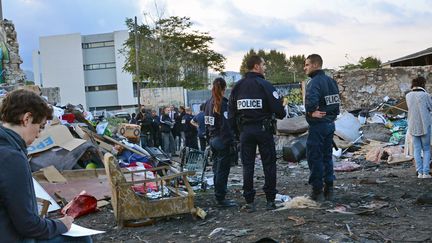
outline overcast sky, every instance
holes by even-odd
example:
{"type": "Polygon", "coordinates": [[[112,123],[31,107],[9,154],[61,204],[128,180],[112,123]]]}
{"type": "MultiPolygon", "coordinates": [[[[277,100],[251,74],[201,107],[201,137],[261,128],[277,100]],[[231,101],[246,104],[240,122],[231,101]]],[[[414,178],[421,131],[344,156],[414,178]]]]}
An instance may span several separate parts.
{"type": "MultiPolygon", "coordinates": [[[[427,48],[432,47],[432,0],[330,0],[324,1],[312,0],[163,0],[157,0],[158,7],[164,11],[165,15],[188,16],[195,24],[194,28],[208,32],[215,38],[213,48],[227,58],[226,70],[238,71],[243,56],[250,48],[282,51],[287,55],[319,53],[324,58],[324,68],[337,68],[348,63],[356,63],[360,57],[375,56],[386,62],[427,48]]],[[[3,0],[3,17],[14,21],[20,46],[20,54],[24,62],[21,67],[26,70],[32,70],[31,52],[38,48],[40,36],[74,33],[89,34],[103,33],[126,29],[124,21],[127,17],[138,16],[139,21],[143,21],[143,12],[155,15],[154,0],[3,0]]]]}

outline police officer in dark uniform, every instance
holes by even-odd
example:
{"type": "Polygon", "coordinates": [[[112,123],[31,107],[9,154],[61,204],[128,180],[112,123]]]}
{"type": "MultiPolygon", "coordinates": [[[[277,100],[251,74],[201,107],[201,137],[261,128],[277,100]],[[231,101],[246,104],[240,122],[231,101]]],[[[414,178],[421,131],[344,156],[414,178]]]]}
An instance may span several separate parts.
{"type": "Polygon", "coordinates": [[[191,148],[198,150],[198,143],[197,136],[198,132],[196,127],[191,124],[193,117],[191,108],[187,107],[185,110],[185,114],[183,115],[181,123],[182,123],[184,135],[185,142],[185,146],[191,148]]]}
{"type": "Polygon", "coordinates": [[[306,119],[309,125],[309,134],[307,140],[307,158],[310,171],[309,183],[312,187],[311,198],[316,201],[333,200],[333,182],[335,178],[333,169],[332,152],[333,137],[335,129],[335,120],[340,111],[340,105],[339,90],[336,81],[326,75],[322,69],[323,60],[318,54],[313,54],[306,57],[304,68],[305,73],[311,78],[306,87],[305,107],[306,111],[306,119]]]}
{"type": "Polygon", "coordinates": [[[238,206],[234,201],[226,199],[228,175],[229,175],[231,162],[234,156],[232,147],[234,140],[233,132],[228,122],[228,100],[223,96],[226,88],[226,81],[222,78],[217,78],[213,81],[212,96],[206,103],[204,111],[204,117],[205,121],[207,138],[209,138],[209,143],[212,150],[215,193],[216,200],[218,206],[227,207],[238,206]]]}
{"type": "Polygon", "coordinates": [[[255,191],[253,183],[256,150],[257,144],[261,156],[265,178],[265,183],[263,189],[266,195],[267,203],[266,209],[271,210],[276,208],[274,201],[277,193],[276,186],[276,158],[275,145],[273,135],[276,129],[275,118],[283,119],[286,114],[283,106],[277,91],[269,82],[264,79],[265,63],[261,57],[257,56],[251,56],[247,61],[247,67],[249,71],[246,73],[244,78],[238,81],[232,90],[229,101],[229,116],[230,124],[237,124],[240,137],[240,148],[241,158],[243,165],[243,195],[247,204],[243,206],[244,210],[250,212],[255,211],[255,191]]]}

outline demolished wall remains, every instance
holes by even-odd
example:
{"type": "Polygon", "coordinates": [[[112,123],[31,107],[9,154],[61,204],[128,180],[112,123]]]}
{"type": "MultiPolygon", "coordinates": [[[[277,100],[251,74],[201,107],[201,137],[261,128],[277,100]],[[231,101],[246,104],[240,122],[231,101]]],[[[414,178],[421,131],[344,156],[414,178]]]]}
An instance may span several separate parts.
{"type": "Polygon", "coordinates": [[[3,61],[4,79],[8,84],[15,84],[24,83],[26,79],[23,70],[21,70],[20,65],[23,61],[19,55],[19,46],[17,38],[17,33],[16,33],[14,24],[9,20],[4,19],[0,21],[0,41],[5,44],[8,52],[8,60],[3,58],[2,63],[3,61]]]}
{"type": "Polygon", "coordinates": [[[383,102],[383,98],[387,96],[399,100],[405,97],[405,93],[410,90],[411,84],[411,80],[419,75],[424,76],[428,81],[425,88],[430,92],[432,92],[432,66],[416,66],[414,67],[399,67],[372,69],[360,69],[344,71],[338,71],[333,73],[333,77],[337,82],[339,86],[341,99],[342,108],[348,111],[361,108],[370,109],[375,107],[383,102]]]}

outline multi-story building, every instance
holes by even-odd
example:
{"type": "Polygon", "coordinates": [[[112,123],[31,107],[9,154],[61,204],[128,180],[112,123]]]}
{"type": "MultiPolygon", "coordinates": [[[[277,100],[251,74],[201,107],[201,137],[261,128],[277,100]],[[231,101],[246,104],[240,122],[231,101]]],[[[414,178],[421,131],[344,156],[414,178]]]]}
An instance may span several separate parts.
{"type": "Polygon", "coordinates": [[[119,52],[123,48],[123,44],[129,36],[127,31],[117,31],[110,33],[87,35],[83,35],[77,33],[62,35],[40,37],[39,50],[33,52],[33,66],[36,84],[41,84],[42,87],[60,87],[60,97],[62,106],[68,103],[76,105],[81,104],[92,111],[101,109],[114,110],[131,107],[137,104],[136,91],[136,85],[133,84],[132,75],[123,71],[123,67],[125,62],[125,56],[119,52]]]}

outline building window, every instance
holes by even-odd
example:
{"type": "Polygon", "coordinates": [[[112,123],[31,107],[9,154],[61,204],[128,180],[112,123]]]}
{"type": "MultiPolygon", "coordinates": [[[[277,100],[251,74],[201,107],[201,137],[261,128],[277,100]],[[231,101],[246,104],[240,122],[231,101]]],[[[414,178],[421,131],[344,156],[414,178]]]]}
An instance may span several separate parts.
{"type": "Polygon", "coordinates": [[[115,62],[111,62],[109,63],[90,64],[87,64],[83,65],[85,71],[86,70],[93,70],[104,69],[108,69],[115,68],[115,62]]]}
{"type": "Polygon", "coordinates": [[[113,90],[117,90],[117,85],[115,84],[111,84],[113,85],[107,85],[91,86],[86,86],[85,89],[86,92],[91,92],[104,91],[113,90]]]}
{"type": "Polygon", "coordinates": [[[82,48],[85,49],[96,48],[105,47],[114,46],[114,41],[103,41],[101,42],[96,42],[82,43],[82,48]]]}

